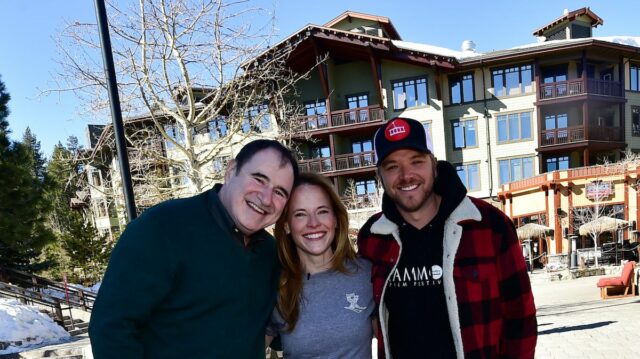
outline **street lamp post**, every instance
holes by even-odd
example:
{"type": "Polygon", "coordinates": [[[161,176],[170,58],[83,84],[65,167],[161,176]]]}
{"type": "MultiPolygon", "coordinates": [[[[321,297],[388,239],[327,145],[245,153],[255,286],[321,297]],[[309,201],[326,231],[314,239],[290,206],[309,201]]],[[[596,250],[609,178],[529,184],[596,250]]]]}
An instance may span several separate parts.
{"type": "Polygon", "coordinates": [[[577,258],[576,241],[578,237],[579,236],[574,235],[570,235],[569,238],[571,241],[571,249],[572,247],[570,262],[570,268],[574,270],[577,266],[577,258]]]}
{"type": "Polygon", "coordinates": [[[116,151],[119,163],[126,208],[129,222],[134,220],[137,215],[133,190],[129,163],[125,139],[124,129],[118,92],[117,83],[108,26],[108,21],[105,7],[104,0],[95,0],[96,14],[102,49],[103,61],[109,94],[110,104],[116,147],[116,151]]]}

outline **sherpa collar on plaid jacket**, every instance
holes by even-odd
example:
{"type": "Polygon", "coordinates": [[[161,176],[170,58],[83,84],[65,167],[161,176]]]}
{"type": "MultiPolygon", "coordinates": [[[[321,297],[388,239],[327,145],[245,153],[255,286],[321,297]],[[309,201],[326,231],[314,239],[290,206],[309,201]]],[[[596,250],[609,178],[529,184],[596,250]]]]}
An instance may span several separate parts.
{"type": "MultiPolygon", "coordinates": [[[[465,197],[445,222],[443,249],[443,283],[452,333],[458,358],[533,358],[537,337],[537,325],[533,297],[526,267],[513,225],[508,217],[485,201],[465,197]]],[[[360,231],[358,238],[359,254],[373,262],[372,277],[374,297],[379,308],[380,330],[378,334],[379,355],[385,354],[387,358],[391,358],[388,343],[388,312],[384,303],[386,283],[402,252],[402,246],[397,225],[380,212],[371,218],[360,231]]]]}

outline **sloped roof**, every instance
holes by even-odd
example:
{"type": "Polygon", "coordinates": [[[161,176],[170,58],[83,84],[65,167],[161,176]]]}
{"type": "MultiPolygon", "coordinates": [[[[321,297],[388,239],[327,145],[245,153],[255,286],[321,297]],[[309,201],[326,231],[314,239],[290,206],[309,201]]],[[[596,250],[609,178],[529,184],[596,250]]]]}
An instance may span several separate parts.
{"type": "Polygon", "coordinates": [[[460,65],[472,65],[480,61],[489,61],[515,57],[528,56],[567,49],[582,48],[589,46],[595,46],[603,48],[614,48],[619,51],[627,52],[630,55],[637,56],[640,45],[640,37],[630,36],[610,36],[606,37],[597,37],[573,39],[547,41],[523,45],[507,49],[489,52],[472,57],[458,58],[460,65]]]}
{"type": "Polygon", "coordinates": [[[373,21],[379,23],[385,30],[392,40],[401,40],[401,37],[388,17],[379,16],[351,11],[349,9],[343,13],[339,15],[335,18],[323,25],[323,27],[331,28],[345,19],[354,18],[365,20],[373,21]]]}
{"type": "Polygon", "coordinates": [[[535,36],[543,36],[544,32],[561,23],[565,21],[570,21],[576,19],[578,16],[585,15],[591,19],[591,26],[595,27],[603,24],[603,19],[601,18],[592,11],[591,11],[589,7],[583,7],[583,8],[569,12],[560,17],[548,24],[534,31],[533,34],[535,36]]]}

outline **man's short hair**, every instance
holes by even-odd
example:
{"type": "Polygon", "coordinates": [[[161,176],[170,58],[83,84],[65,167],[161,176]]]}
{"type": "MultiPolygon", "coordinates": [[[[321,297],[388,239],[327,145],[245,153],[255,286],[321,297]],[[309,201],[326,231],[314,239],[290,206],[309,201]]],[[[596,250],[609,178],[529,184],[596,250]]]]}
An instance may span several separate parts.
{"type": "Polygon", "coordinates": [[[236,175],[239,173],[245,163],[251,160],[252,157],[259,152],[268,149],[272,149],[278,152],[281,156],[280,167],[284,166],[288,164],[292,166],[294,182],[298,179],[299,170],[297,162],[291,151],[279,142],[274,140],[263,139],[259,139],[250,142],[243,146],[235,158],[236,168],[236,175]]]}

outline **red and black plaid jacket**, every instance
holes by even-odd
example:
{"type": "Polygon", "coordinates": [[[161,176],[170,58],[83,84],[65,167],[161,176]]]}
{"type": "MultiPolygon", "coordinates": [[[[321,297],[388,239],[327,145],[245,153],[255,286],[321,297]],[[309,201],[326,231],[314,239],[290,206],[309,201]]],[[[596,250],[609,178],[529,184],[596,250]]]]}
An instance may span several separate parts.
{"type": "MultiPolygon", "coordinates": [[[[525,264],[513,224],[507,216],[486,202],[469,197],[465,197],[446,221],[444,231],[443,282],[452,332],[458,358],[533,358],[537,339],[537,326],[535,305],[525,264]]],[[[379,308],[379,318],[381,330],[378,331],[379,357],[390,357],[388,345],[388,312],[384,304],[385,284],[401,253],[398,226],[381,213],[373,216],[362,228],[358,237],[359,254],[373,262],[372,281],[375,301],[379,308]]]]}

